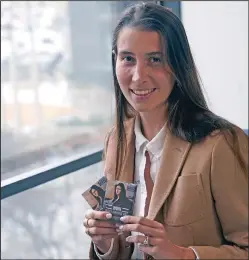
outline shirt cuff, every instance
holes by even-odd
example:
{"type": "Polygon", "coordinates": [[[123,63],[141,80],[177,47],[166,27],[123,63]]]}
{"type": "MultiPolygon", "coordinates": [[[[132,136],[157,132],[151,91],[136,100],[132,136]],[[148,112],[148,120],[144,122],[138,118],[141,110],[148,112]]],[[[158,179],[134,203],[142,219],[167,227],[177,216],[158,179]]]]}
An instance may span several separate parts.
{"type": "Polygon", "coordinates": [[[192,249],[194,253],[196,258],[194,259],[199,260],[201,259],[199,257],[198,254],[194,248],[190,247],[188,247],[192,249]]]}
{"type": "Polygon", "coordinates": [[[110,247],[108,251],[104,254],[100,254],[98,249],[96,245],[93,243],[95,252],[99,259],[101,259],[106,258],[107,260],[106,256],[107,258],[112,251],[113,247],[114,239],[112,238],[110,247]]]}

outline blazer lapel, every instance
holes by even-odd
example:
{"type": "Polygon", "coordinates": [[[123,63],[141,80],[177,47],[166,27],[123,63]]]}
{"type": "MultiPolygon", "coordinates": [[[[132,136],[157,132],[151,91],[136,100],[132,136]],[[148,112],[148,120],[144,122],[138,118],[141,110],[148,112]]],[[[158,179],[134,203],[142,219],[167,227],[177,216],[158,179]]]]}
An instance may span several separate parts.
{"type": "Polygon", "coordinates": [[[180,174],[181,170],[190,148],[191,144],[176,137],[171,134],[167,131],[164,145],[163,152],[161,159],[161,164],[155,181],[153,190],[148,214],[148,218],[155,219],[160,209],[169,195],[176,181],[179,174],[180,174]]]}

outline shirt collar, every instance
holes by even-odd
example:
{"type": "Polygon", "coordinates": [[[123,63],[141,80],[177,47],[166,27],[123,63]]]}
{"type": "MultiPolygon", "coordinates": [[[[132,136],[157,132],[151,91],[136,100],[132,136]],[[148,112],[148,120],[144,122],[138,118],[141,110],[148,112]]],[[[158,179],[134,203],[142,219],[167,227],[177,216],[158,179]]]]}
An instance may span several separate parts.
{"type": "Polygon", "coordinates": [[[142,133],[141,130],[140,120],[138,116],[137,118],[136,116],[134,129],[136,140],[135,144],[137,153],[143,145],[145,145],[148,151],[152,153],[154,155],[158,154],[162,151],[166,134],[166,122],[164,125],[155,137],[150,141],[147,140],[142,133]]]}
{"type": "Polygon", "coordinates": [[[146,145],[147,150],[152,153],[153,156],[157,155],[158,156],[161,152],[163,150],[164,140],[165,142],[166,130],[166,122],[164,125],[154,138],[146,145]]]}

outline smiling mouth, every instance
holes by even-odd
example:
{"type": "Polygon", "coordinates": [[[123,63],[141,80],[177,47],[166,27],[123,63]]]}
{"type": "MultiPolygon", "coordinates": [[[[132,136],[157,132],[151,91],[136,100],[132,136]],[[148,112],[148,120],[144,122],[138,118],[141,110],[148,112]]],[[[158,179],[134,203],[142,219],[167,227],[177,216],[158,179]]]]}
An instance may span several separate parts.
{"type": "Polygon", "coordinates": [[[146,96],[150,94],[156,90],[156,88],[152,88],[154,89],[140,90],[131,89],[131,92],[138,96],[146,96]]]}

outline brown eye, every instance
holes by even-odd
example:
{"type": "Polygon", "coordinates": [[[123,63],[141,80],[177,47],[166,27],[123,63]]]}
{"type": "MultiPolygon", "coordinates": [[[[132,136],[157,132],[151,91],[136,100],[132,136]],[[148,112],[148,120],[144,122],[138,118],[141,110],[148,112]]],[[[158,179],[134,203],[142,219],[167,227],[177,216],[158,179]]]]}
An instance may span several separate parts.
{"type": "Polygon", "coordinates": [[[127,63],[132,63],[136,60],[131,56],[124,56],[126,57],[122,57],[122,61],[126,62],[127,63]]]}
{"type": "Polygon", "coordinates": [[[156,63],[161,63],[162,61],[160,57],[150,57],[150,59],[149,59],[151,63],[158,64],[156,63]]]}

